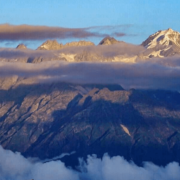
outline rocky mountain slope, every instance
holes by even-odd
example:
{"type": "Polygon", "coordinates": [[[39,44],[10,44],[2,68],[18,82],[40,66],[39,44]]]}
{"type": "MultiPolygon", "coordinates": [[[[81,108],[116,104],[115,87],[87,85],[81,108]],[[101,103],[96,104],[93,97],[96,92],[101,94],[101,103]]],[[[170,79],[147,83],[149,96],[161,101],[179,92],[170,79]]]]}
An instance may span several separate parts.
{"type": "Polygon", "coordinates": [[[24,44],[20,44],[15,48],[18,49],[27,49],[27,48],[24,44]]]}
{"type": "Polygon", "coordinates": [[[56,40],[47,40],[47,41],[42,44],[42,45],[37,48],[37,50],[58,50],[63,48],[63,44],[59,44],[56,40]]]}
{"type": "Polygon", "coordinates": [[[141,44],[148,50],[144,52],[144,56],[151,57],[167,57],[172,56],[178,54],[180,54],[180,33],[175,31],[170,28],[168,29],[163,31],[159,31],[152,35],[141,44]]]}
{"type": "MultiPolygon", "coordinates": [[[[120,54],[118,55],[122,57],[120,58],[117,57],[119,56],[116,56],[109,58],[110,59],[106,61],[122,61],[126,62],[128,57],[129,59],[134,59],[128,61],[132,63],[138,61],[138,59],[148,60],[149,58],[158,57],[158,58],[169,57],[173,56],[178,55],[180,54],[180,33],[169,28],[170,29],[159,31],[151,35],[141,44],[145,49],[139,52],[138,50],[135,55],[133,57],[128,55],[127,56],[125,51],[124,54],[120,54]]],[[[126,43],[119,41],[112,37],[106,37],[98,44],[101,45],[106,45],[111,46],[115,44],[123,43],[126,44],[126,43]]],[[[69,47],[68,44],[66,45],[63,46],[65,47],[69,47]]],[[[77,58],[73,60],[75,61],[78,59],[78,61],[81,61],[77,58]]],[[[96,53],[94,53],[93,52],[94,56],[96,56],[96,53]]],[[[79,54],[77,53],[76,55],[78,56],[79,54]]],[[[104,59],[102,58],[97,58],[100,59],[104,59]]],[[[90,56],[92,56],[92,53],[91,54],[90,56]]]]}
{"type": "Polygon", "coordinates": [[[89,154],[96,154],[100,157],[107,152],[111,155],[120,155],[140,165],[144,161],[151,161],[157,164],[163,165],[169,162],[174,161],[180,162],[179,149],[180,151],[180,94],[176,92],[156,90],[147,91],[135,90],[123,90],[121,86],[117,85],[83,85],[63,83],[41,84],[23,84],[18,82],[23,80],[9,79],[1,82],[0,99],[0,143],[4,148],[23,153],[26,156],[32,156],[44,159],[55,157],[63,153],[72,153],[72,156],[65,156],[62,160],[69,165],[76,165],[78,157],[85,157],[89,154]],[[2,87],[2,84],[7,85],[2,87]]]}
{"type": "Polygon", "coordinates": [[[173,44],[179,47],[180,47],[180,33],[175,31],[170,28],[168,29],[163,31],[159,31],[152,35],[141,44],[146,47],[148,49],[153,48],[159,45],[168,46],[173,44]]]}

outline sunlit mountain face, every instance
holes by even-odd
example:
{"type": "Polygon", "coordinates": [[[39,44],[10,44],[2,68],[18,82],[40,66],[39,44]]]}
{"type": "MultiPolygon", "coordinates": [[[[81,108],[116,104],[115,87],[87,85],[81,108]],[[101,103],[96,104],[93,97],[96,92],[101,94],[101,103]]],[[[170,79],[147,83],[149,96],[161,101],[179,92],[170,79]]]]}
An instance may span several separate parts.
{"type": "Polygon", "coordinates": [[[14,1],[3,1],[0,5],[0,180],[135,180],[180,180],[180,32],[180,25],[178,20],[179,14],[180,1],[174,0],[169,1],[119,0],[105,0],[91,1],[73,0],[29,1],[18,0],[14,1]]]}
{"type": "MultiPolygon", "coordinates": [[[[109,36],[103,37],[97,46],[91,41],[74,41],[63,44],[55,40],[47,40],[34,50],[30,49],[24,44],[20,44],[15,48],[0,48],[0,146],[0,154],[3,158],[0,161],[0,176],[4,180],[8,179],[19,180],[27,178],[37,180],[50,178],[54,180],[62,178],[67,179],[87,179],[91,180],[100,179],[116,179],[119,175],[126,179],[131,179],[135,176],[140,179],[152,179],[156,178],[164,180],[169,179],[178,180],[180,176],[179,171],[180,157],[179,153],[180,147],[180,76],[180,34],[172,29],[167,29],[153,34],[139,45],[134,45],[121,41],[109,36]],[[9,161],[22,166],[20,174],[19,166],[15,167],[9,161]],[[55,170],[57,176],[52,175],[55,170]],[[12,169],[9,174],[8,168],[12,169]]],[[[23,37],[30,37],[24,32],[23,37]]],[[[38,33],[43,29],[38,29],[38,33]]],[[[60,29],[55,29],[56,33],[60,29]]]]}

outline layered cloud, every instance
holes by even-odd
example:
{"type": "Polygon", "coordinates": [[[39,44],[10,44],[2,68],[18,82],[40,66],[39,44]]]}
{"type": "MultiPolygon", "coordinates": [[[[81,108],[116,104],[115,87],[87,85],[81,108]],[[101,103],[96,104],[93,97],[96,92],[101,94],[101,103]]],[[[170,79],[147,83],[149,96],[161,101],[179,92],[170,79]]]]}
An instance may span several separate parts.
{"type": "Polygon", "coordinates": [[[83,52],[91,53],[96,54],[103,55],[101,56],[108,57],[112,57],[120,55],[133,56],[135,56],[140,53],[144,51],[146,49],[142,46],[140,46],[127,43],[123,42],[118,42],[120,43],[109,45],[104,45],[81,47],[71,47],[64,49],[60,50],[59,53],[67,53],[65,54],[72,53],[77,54],[83,52]]]}
{"type": "Polygon", "coordinates": [[[8,59],[23,58],[28,57],[32,57],[36,58],[37,57],[54,57],[54,54],[50,51],[37,51],[36,49],[36,51],[28,49],[29,50],[20,50],[8,48],[0,48],[0,58],[8,59]]]}
{"type": "Polygon", "coordinates": [[[116,83],[121,85],[125,88],[156,89],[165,89],[180,90],[180,58],[178,57],[172,59],[152,59],[150,63],[150,61],[140,62],[132,64],[124,63],[84,63],[69,63],[61,61],[53,61],[35,64],[27,63],[12,63],[0,62],[0,77],[7,77],[15,75],[22,77],[31,77],[36,78],[40,82],[50,82],[55,81],[75,83],[92,83],[109,84],[116,83]]]}
{"type": "MultiPolygon", "coordinates": [[[[67,28],[57,27],[39,26],[21,25],[17,25],[1,24],[0,27],[0,40],[3,41],[7,41],[32,40],[30,41],[35,40],[54,39],[59,39],[76,38],[80,38],[99,37],[104,37],[108,35],[109,34],[100,33],[95,30],[99,29],[104,29],[108,30],[109,29],[111,30],[115,28],[115,27],[108,26],[102,27],[79,28],[67,28]]],[[[126,34],[124,33],[119,33],[120,36],[126,36],[126,34]]]]}
{"type": "Polygon", "coordinates": [[[78,172],[70,168],[65,166],[61,161],[52,161],[45,163],[38,161],[32,161],[32,159],[27,159],[23,157],[20,153],[14,153],[8,150],[4,150],[1,146],[0,149],[0,180],[22,180],[26,179],[31,180],[29,179],[40,180],[58,180],[62,179],[67,180],[109,180],[109,179],[113,180],[117,180],[121,179],[126,180],[132,180],[136,179],[141,180],[145,180],[143,179],[150,180],[158,179],[165,180],[179,180],[180,174],[180,167],[178,163],[174,162],[170,163],[165,167],[159,167],[153,164],[148,162],[144,163],[144,167],[139,167],[132,162],[127,162],[123,157],[117,156],[111,158],[106,153],[102,159],[98,159],[95,155],[89,156],[86,162],[81,159],[80,162],[79,170],[78,172]]]}
{"type": "Polygon", "coordinates": [[[2,24],[4,25],[0,25],[0,40],[8,40],[12,41],[23,40],[41,40],[49,38],[57,38],[61,39],[70,38],[77,38],[96,37],[102,37],[102,35],[98,33],[93,33],[89,32],[85,29],[73,28],[75,29],[69,28],[54,27],[40,26],[36,26],[24,25],[14,26],[16,25],[2,24]]]}
{"type": "Polygon", "coordinates": [[[28,49],[26,50],[19,50],[11,48],[0,48],[0,58],[21,58],[30,56],[33,57],[37,57],[41,56],[45,57],[54,56],[53,54],[57,54],[56,55],[61,53],[70,54],[77,54],[85,52],[90,53],[97,54],[101,55],[105,57],[112,57],[120,55],[133,56],[134,56],[143,51],[144,51],[144,47],[130,44],[122,42],[119,42],[121,43],[110,45],[112,46],[88,46],[72,47],[64,48],[60,50],[56,51],[50,51],[36,50],[36,51],[28,49]]]}

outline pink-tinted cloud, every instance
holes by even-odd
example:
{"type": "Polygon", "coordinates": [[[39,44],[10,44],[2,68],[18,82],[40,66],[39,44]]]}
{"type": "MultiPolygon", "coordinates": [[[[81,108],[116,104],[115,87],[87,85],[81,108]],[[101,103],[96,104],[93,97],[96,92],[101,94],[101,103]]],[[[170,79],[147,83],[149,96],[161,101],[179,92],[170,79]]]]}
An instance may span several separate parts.
{"type": "MultiPolygon", "coordinates": [[[[76,38],[80,38],[99,37],[103,37],[107,36],[107,34],[103,34],[96,31],[97,32],[91,32],[92,29],[96,29],[95,27],[85,28],[68,28],[56,27],[40,26],[20,25],[15,25],[3,24],[1,25],[0,26],[0,40],[2,41],[6,41],[29,40],[41,40],[49,38],[52,39],[57,39],[76,38]]],[[[112,26],[108,26],[106,28],[108,29],[112,26]]]]}
{"type": "Polygon", "coordinates": [[[18,26],[6,24],[2,24],[4,25],[0,25],[0,40],[9,40],[13,41],[20,40],[40,40],[48,38],[57,38],[61,39],[70,38],[78,38],[97,37],[103,37],[103,35],[102,34],[89,32],[85,29],[81,28],[73,28],[75,29],[69,28],[54,27],[40,26],[20,25],[18,26]]]}

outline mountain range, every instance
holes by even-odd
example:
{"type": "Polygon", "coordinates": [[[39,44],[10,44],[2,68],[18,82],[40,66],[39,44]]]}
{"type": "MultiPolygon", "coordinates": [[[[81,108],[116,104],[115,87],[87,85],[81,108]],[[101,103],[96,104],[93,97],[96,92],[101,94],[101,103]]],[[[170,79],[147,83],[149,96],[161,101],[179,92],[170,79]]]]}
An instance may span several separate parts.
{"type": "MultiPolygon", "coordinates": [[[[105,37],[96,47],[93,42],[87,41],[72,42],[64,44],[59,43],[55,40],[48,40],[38,47],[37,50],[31,50],[31,54],[36,54],[40,49],[42,54],[34,57],[28,54],[26,56],[25,53],[28,50],[25,45],[21,44],[17,46],[17,50],[21,51],[22,49],[24,55],[23,58],[18,57],[18,61],[23,62],[27,62],[36,63],[44,61],[55,60],[61,60],[69,62],[95,61],[98,62],[123,62],[134,63],[140,61],[145,61],[154,58],[172,57],[180,54],[180,33],[175,31],[171,29],[168,29],[163,31],[159,31],[154,34],[150,36],[140,45],[135,45],[123,42],[124,41],[118,41],[112,37],[105,37]],[[48,59],[42,55],[47,51],[49,51],[49,55],[48,59]]],[[[14,61],[14,56],[13,58],[5,57],[0,57],[0,61],[14,61]]],[[[14,52],[16,50],[10,49],[14,52]]]]}
{"type": "MultiPolygon", "coordinates": [[[[95,154],[101,158],[107,152],[110,156],[119,155],[140,165],[145,161],[150,161],[159,165],[165,165],[170,162],[175,161],[180,162],[180,93],[177,91],[151,89],[125,89],[119,84],[76,83],[60,82],[47,82],[37,83],[33,78],[13,76],[2,76],[0,79],[0,144],[6,149],[20,152],[27,157],[37,157],[44,160],[57,157],[64,153],[70,154],[60,159],[68,165],[75,166],[78,162],[78,158],[82,157],[86,158],[88,154],[95,154]]],[[[134,45],[119,41],[111,37],[106,37],[96,46],[94,43],[86,41],[72,42],[64,45],[59,43],[55,40],[48,40],[35,50],[28,50],[25,45],[21,44],[15,49],[8,49],[4,54],[0,52],[0,61],[12,64],[8,62],[25,64],[40,63],[44,61],[48,62],[60,60],[71,62],[80,62],[84,61],[97,62],[124,62],[134,64],[139,61],[150,61],[151,58],[157,58],[172,57],[180,54],[180,34],[170,29],[163,31],[159,31],[148,38],[140,45],[134,45]]]]}

